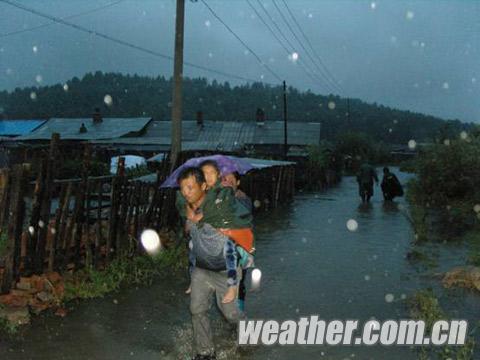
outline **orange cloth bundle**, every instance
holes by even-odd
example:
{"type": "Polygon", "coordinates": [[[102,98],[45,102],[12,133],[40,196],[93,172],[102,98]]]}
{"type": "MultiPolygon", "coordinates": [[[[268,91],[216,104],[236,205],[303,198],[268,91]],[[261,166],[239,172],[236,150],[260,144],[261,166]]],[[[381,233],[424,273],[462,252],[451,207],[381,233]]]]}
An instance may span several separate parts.
{"type": "Polygon", "coordinates": [[[254,236],[253,232],[251,228],[242,228],[238,229],[218,229],[221,233],[230,238],[238,245],[245,249],[247,252],[251,253],[254,248],[254,236]]]}

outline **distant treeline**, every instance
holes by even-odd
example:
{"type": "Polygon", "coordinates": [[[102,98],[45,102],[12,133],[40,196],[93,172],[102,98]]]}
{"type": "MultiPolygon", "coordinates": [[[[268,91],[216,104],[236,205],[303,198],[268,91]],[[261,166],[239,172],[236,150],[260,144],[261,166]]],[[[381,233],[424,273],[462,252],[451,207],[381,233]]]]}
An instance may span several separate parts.
{"type": "MultiPolygon", "coordinates": [[[[131,117],[146,116],[161,120],[169,120],[171,111],[172,80],[161,77],[154,78],[144,76],[97,72],[87,74],[81,79],[75,77],[65,84],[17,89],[12,92],[0,91],[0,117],[12,119],[29,119],[59,117],[89,117],[95,108],[99,107],[105,116],[131,117]],[[103,102],[106,94],[112,96],[113,104],[109,107],[103,102]]],[[[443,120],[435,117],[407,111],[402,111],[375,104],[369,104],[357,99],[347,99],[332,95],[328,96],[318,95],[311,92],[301,92],[291,86],[288,90],[288,116],[290,121],[322,122],[322,137],[327,140],[333,140],[340,134],[347,132],[362,132],[377,140],[394,144],[406,144],[409,140],[424,141],[456,136],[463,130],[467,130],[473,125],[463,123],[458,120],[443,120]]],[[[254,121],[257,108],[264,109],[267,120],[283,120],[283,99],[281,86],[272,86],[256,83],[232,87],[229,83],[210,82],[204,78],[184,78],[184,98],[183,119],[194,120],[199,109],[203,112],[205,120],[254,121]]]]}

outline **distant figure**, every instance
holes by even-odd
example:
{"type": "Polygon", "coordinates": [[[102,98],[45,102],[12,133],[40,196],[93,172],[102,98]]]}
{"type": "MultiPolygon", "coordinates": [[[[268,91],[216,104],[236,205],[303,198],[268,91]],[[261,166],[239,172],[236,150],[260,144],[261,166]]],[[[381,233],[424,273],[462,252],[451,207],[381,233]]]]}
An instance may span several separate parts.
{"type": "Polygon", "coordinates": [[[395,197],[399,196],[403,196],[404,192],[402,186],[399,181],[395,174],[391,173],[388,167],[384,167],[383,170],[384,175],[381,184],[381,186],[384,198],[387,201],[392,201],[395,197]]]}
{"type": "Polygon", "coordinates": [[[367,202],[368,203],[373,195],[373,188],[374,180],[378,184],[379,181],[375,170],[370,164],[364,163],[366,164],[362,164],[357,175],[357,180],[359,187],[359,194],[362,199],[363,203],[367,202]]]}

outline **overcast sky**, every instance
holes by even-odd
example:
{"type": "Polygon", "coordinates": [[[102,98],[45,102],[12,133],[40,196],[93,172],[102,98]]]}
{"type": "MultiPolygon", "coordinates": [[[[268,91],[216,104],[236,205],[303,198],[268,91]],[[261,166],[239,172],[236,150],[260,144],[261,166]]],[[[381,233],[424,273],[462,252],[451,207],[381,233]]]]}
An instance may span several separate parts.
{"type": "MultiPolygon", "coordinates": [[[[480,122],[480,1],[399,1],[285,0],[309,42],[303,36],[281,0],[275,2],[303,45],[293,35],[271,0],[249,0],[287,48],[289,53],[276,40],[245,0],[205,0],[226,24],[246,43],[271,70],[290,85],[322,94],[333,93],[399,108],[431,114],[442,117],[480,122]],[[319,72],[324,70],[321,61],[334,79],[328,83],[319,72]],[[278,25],[289,43],[284,40],[272,21],[278,25]],[[333,80],[340,85],[333,89],[333,80]],[[309,41],[316,53],[310,51],[309,41]],[[318,65],[313,65],[309,55],[318,65]]],[[[95,70],[171,76],[174,66],[170,60],[144,53],[68,27],[11,6],[0,0],[0,90],[12,90],[16,87],[59,83],[95,70]],[[30,30],[44,24],[48,26],[30,30]]],[[[165,55],[173,56],[175,0],[144,1],[140,0],[11,0],[30,8],[60,18],[90,12],[67,20],[73,23],[165,55]]],[[[201,1],[193,2],[187,0],[185,20],[185,61],[224,72],[271,83],[279,83],[278,79],[221,24],[201,1]]],[[[236,84],[241,81],[185,66],[186,76],[202,76],[236,84]]]]}

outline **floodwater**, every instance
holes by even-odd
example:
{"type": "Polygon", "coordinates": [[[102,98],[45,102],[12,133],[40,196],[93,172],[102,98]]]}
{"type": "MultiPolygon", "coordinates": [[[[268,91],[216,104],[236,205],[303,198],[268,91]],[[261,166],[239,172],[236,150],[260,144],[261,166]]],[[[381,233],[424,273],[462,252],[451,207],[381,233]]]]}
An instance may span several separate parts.
{"type": "MultiPolygon", "coordinates": [[[[249,318],[285,320],[314,315],[324,319],[358,319],[360,325],[372,317],[380,320],[409,318],[406,302],[418,289],[432,288],[449,317],[470,319],[471,328],[480,313],[480,295],[461,289],[444,290],[433,273],[447,270],[452,266],[465,264],[465,249],[462,245],[430,244],[423,250],[435,254],[439,267],[432,269],[413,264],[405,258],[411,248],[414,234],[405,215],[406,204],[404,198],[390,205],[383,204],[379,186],[370,205],[361,207],[354,177],[345,177],[339,186],[328,191],[299,194],[293,204],[257,216],[257,266],[262,270],[262,283],[259,289],[247,295],[247,311],[249,318]],[[347,228],[348,220],[355,220],[358,227],[347,228]]],[[[17,359],[189,359],[191,343],[191,332],[188,305],[189,298],[184,293],[189,281],[184,274],[173,276],[165,276],[148,287],[126,289],[101,299],[82,302],[64,319],[47,316],[37,317],[20,340],[0,340],[0,358],[17,359]]],[[[417,359],[417,352],[405,346],[294,346],[250,347],[235,354],[235,335],[224,323],[215,308],[211,311],[220,359],[417,359]]],[[[406,182],[408,175],[397,172],[402,183],[406,182]]]]}

